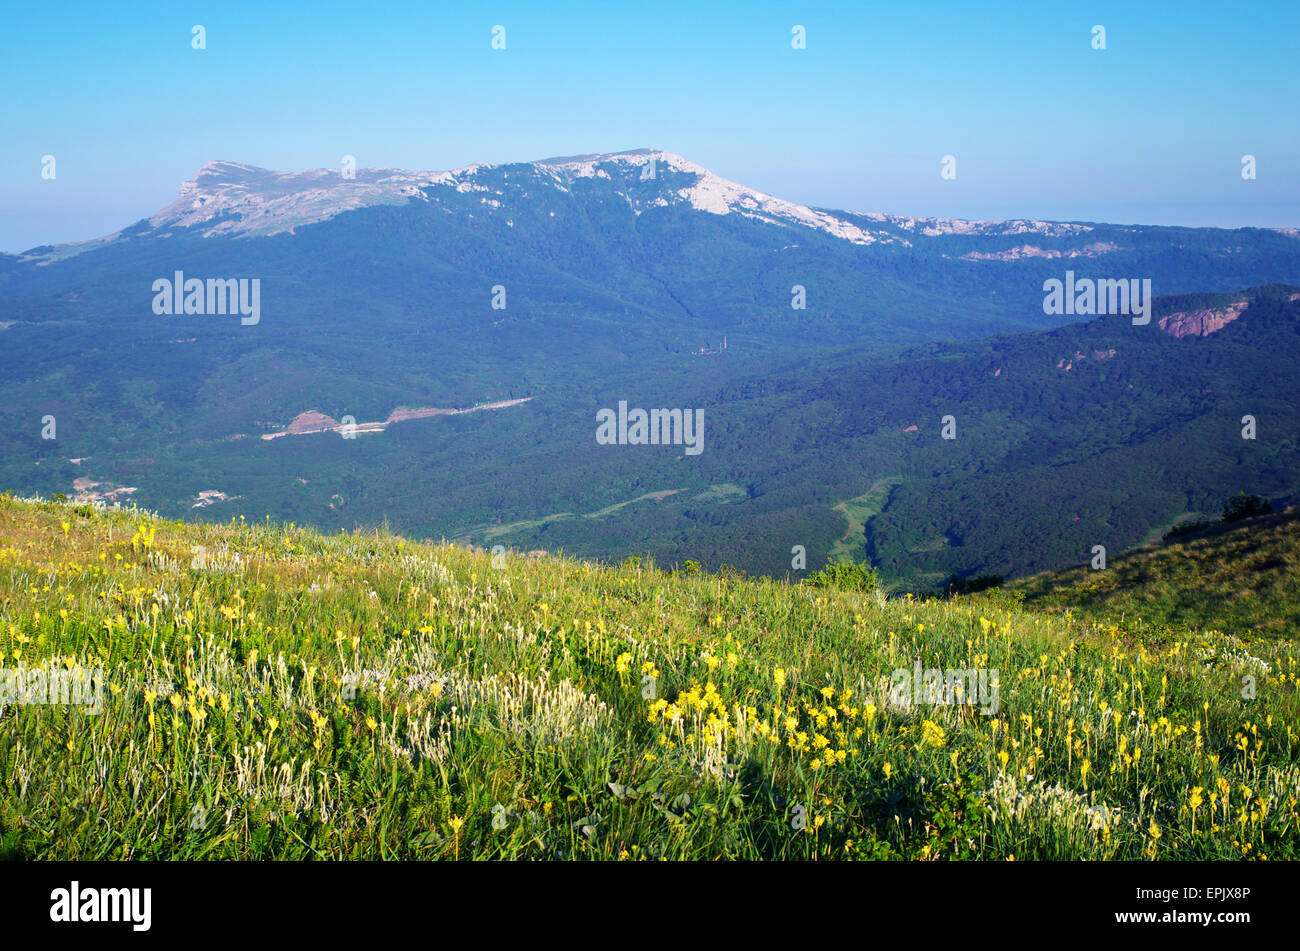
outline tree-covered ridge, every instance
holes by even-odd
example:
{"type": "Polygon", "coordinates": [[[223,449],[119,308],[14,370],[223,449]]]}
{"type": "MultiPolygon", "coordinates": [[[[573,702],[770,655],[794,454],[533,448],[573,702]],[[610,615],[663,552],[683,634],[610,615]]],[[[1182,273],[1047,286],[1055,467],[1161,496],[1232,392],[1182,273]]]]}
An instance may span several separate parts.
{"type": "Polygon", "coordinates": [[[0,425],[10,437],[0,464],[0,486],[48,495],[117,491],[168,516],[273,518],[332,529],[388,523],[410,534],[618,560],[633,555],[797,578],[793,549],[802,546],[811,572],[833,556],[871,561],[891,583],[926,592],[952,575],[1016,575],[1078,563],[1099,543],[1116,552],[1240,489],[1284,500],[1295,490],[1294,288],[1248,289],[1259,280],[1300,280],[1300,241],[1280,231],[1146,228],[1092,224],[1028,234],[991,230],[925,235],[923,223],[868,216],[846,218],[899,239],[862,246],[814,229],[654,201],[689,184],[671,169],[652,181],[586,177],[561,189],[540,165],[487,168],[474,180],[501,198],[443,187],[407,204],[365,208],[271,237],[203,238],[203,228],[127,229],[120,240],[50,264],[6,259],[0,270],[0,315],[7,371],[0,383],[0,425]],[[1157,294],[1221,287],[1231,294],[1162,297],[1148,327],[1111,317],[1068,324],[1043,313],[1043,282],[1070,269],[1082,278],[1151,276],[1157,294]],[[254,328],[221,317],[155,316],[149,307],[151,281],[178,271],[197,278],[262,276],[262,318],[254,328]],[[666,447],[598,446],[594,417],[623,399],[636,406],[703,408],[706,450],[686,459],[666,447]],[[382,421],[398,406],[459,408],[530,398],[502,413],[418,420],[346,441],[334,434],[264,442],[304,413],[382,421]],[[1235,302],[1245,293],[1255,302],[1211,337],[1174,339],[1156,323],[1171,308],[1235,302]],[[1260,437],[1248,445],[1238,438],[1242,415],[1257,416],[1260,437]],[[952,415],[958,439],[941,440],[942,419],[952,415]],[[57,420],[58,439],[44,439],[47,416],[57,420]],[[806,309],[793,309],[795,287],[806,292],[806,309]],[[1048,255],[1010,254],[1028,243],[1048,255]]]}
{"type": "Polygon", "coordinates": [[[1031,606],[1049,612],[1066,609],[1095,616],[1138,618],[1176,630],[1216,628],[1250,641],[1264,636],[1294,639],[1300,631],[1300,573],[1296,572],[1300,549],[1300,509],[1293,507],[1281,512],[1233,521],[1208,522],[1168,536],[1162,542],[1129,551],[1110,560],[1105,571],[1095,571],[1088,567],[1033,576],[1014,586],[1031,606]]]}

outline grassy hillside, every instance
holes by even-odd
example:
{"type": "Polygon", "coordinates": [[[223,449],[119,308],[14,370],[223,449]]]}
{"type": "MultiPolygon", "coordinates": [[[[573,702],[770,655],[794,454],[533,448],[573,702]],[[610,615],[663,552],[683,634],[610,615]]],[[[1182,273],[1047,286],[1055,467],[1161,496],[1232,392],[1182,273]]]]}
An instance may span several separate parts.
{"type": "Polygon", "coordinates": [[[1245,645],[1226,633],[1147,639],[1142,627],[1028,610],[1006,597],[918,602],[834,589],[508,555],[501,564],[465,548],[416,544],[382,533],[323,536],[289,526],[187,524],[53,503],[0,500],[0,683],[37,682],[51,670],[104,669],[103,707],[7,702],[0,720],[0,855],[53,859],[154,858],[338,858],[1203,859],[1300,857],[1296,645],[1280,638],[1245,645]],[[913,666],[999,671],[998,704],[895,703],[890,675],[913,666]]]}
{"type": "Polygon", "coordinates": [[[1295,638],[1300,628],[1300,508],[1292,507],[1281,513],[1262,516],[1242,522],[1216,524],[1195,533],[1129,551],[1108,561],[1107,570],[1095,571],[1089,567],[1035,576],[1015,586],[1025,594],[1026,603],[1050,612],[1067,608],[1099,617],[1138,618],[1151,623],[1198,628],[1216,628],[1249,640],[1261,636],[1295,638]]]}

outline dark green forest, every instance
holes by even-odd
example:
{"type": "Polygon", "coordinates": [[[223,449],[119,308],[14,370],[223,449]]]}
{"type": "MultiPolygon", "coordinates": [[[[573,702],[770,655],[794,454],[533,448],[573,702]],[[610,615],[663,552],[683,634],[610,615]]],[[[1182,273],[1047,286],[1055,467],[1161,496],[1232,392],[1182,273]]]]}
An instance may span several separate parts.
{"type": "Polygon", "coordinates": [[[52,248],[0,258],[0,423],[7,437],[0,463],[0,489],[72,497],[76,480],[137,489],[128,500],[166,515],[202,519],[269,519],[347,531],[383,523],[417,537],[572,553],[615,561],[632,556],[794,577],[842,557],[876,565],[887,584],[925,591],[954,576],[1019,575],[1085,563],[1096,544],[1115,552],[1211,513],[1240,490],[1285,503],[1296,494],[1299,327],[1300,241],[1277,232],[1091,225],[1081,234],[919,235],[895,223],[836,213],[899,239],[863,248],[818,231],[667,206],[633,213],[628,189],[672,189],[682,182],[580,179],[568,191],[546,186],[535,166],[489,169],[505,200],[497,211],[447,188],[408,205],[367,208],[274,237],[212,239],[142,222],[111,243],[57,261],[52,248]],[[1081,276],[1151,276],[1158,297],[1152,323],[1045,316],[1041,283],[1071,268],[1081,276]],[[230,317],[155,316],[150,281],[178,270],[194,276],[259,276],[263,319],[251,328],[230,317]],[[704,409],[704,453],[690,456],[679,446],[596,445],[595,413],[623,401],[634,407],[704,409]],[[306,411],[376,422],[400,406],[455,408],[527,396],[513,408],[407,421],[350,440],[331,433],[263,439],[306,411]],[[1249,310],[1214,334],[1177,338],[1158,328],[1162,314],[1227,305],[1249,296],[1249,310]],[[963,260],[963,254],[1001,252],[1029,241],[1067,259],[963,260]],[[197,493],[213,489],[232,498],[196,509],[197,493]],[[792,285],[807,288],[807,309],[791,309],[792,285]],[[1257,439],[1241,438],[1243,415],[1256,417],[1257,439]],[[508,288],[508,306],[490,307],[493,286],[508,288]],[[47,415],[57,421],[56,439],[41,438],[47,415]],[[957,438],[940,435],[949,415],[957,438]],[[1088,257],[1097,242],[1114,250],[1088,257]]]}

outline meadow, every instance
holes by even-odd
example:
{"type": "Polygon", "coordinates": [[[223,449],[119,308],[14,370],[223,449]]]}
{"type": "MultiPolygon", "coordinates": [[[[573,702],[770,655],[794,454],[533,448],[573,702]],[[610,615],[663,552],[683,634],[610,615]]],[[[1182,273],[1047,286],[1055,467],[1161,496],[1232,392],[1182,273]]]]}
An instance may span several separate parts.
{"type": "Polygon", "coordinates": [[[0,857],[54,860],[243,859],[1283,860],[1300,858],[1300,669],[1292,636],[1241,638],[1238,632],[1027,607],[1007,591],[927,601],[838,586],[664,570],[632,559],[620,566],[410,542],[383,530],[329,535],[278,523],[194,524],[160,520],[144,512],[0,498],[0,671],[103,669],[102,710],[7,695],[0,718],[0,857]],[[921,666],[999,671],[997,712],[966,702],[901,703],[890,691],[894,671],[921,666]]]}
{"type": "Polygon", "coordinates": [[[1024,592],[1025,600],[1048,611],[1073,610],[1095,616],[1140,617],[1150,622],[1194,628],[1229,627],[1241,638],[1294,638],[1300,626],[1300,508],[1295,507],[1258,517],[1245,523],[1219,522],[1196,526],[1181,535],[1126,553],[1109,571],[1095,572],[1085,567],[1038,575],[1016,582],[1013,587],[1024,592]]]}

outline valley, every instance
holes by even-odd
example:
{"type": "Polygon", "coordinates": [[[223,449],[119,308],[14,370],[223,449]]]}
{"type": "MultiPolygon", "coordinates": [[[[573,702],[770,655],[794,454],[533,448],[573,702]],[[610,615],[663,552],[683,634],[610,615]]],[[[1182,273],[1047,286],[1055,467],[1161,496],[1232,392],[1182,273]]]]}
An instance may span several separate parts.
{"type": "Polygon", "coordinates": [[[12,437],[0,461],[0,484],[17,492],[73,496],[81,478],[170,517],[293,521],[333,532],[386,523],[423,539],[490,537],[493,544],[621,562],[630,556],[786,577],[793,545],[805,546],[809,571],[842,558],[873,563],[897,590],[927,591],[948,577],[1017,576],[1082,563],[1095,543],[1119,552],[1178,519],[1199,517],[1239,490],[1264,494],[1283,504],[1295,496],[1300,395],[1294,385],[1300,240],[1282,230],[1185,229],[1035,221],[969,222],[805,208],[725,181],[677,155],[650,149],[435,173],[360,170],[354,182],[324,170],[289,175],[220,161],[204,167],[171,207],[101,240],[0,258],[0,318],[7,322],[0,423],[12,437]],[[152,282],[179,274],[255,275],[262,318],[254,325],[152,313],[152,282]],[[601,446],[598,413],[618,407],[688,407],[707,420],[707,438],[669,452],[628,439],[601,446]],[[1049,283],[1104,287],[1101,303],[1124,303],[1116,281],[1139,276],[1147,327],[1124,315],[1045,314],[1049,283]],[[1239,438],[1245,414],[1258,419],[1258,439],[1239,438]],[[940,439],[943,418],[953,417],[957,439],[940,439]],[[43,438],[45,417],[57,419],[57,439],[43,438]],[[228,498],[195,506],[215,486],[228,498]]]}

